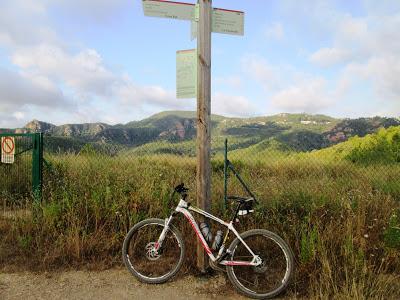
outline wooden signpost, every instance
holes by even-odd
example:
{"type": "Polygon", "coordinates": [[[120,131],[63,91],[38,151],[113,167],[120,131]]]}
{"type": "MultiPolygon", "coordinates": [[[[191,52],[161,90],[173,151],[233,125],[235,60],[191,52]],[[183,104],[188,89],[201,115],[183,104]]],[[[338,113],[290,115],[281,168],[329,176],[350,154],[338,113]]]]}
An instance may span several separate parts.
{"type": "MultiPolygon", "coordinates": [[[[215,8],[212,7],[212,0],[198,0],[197,4],[159,0],[142,0],[144,13],[146,16],[167,18],[191,21],[192,25],[191,35],[192,39],[197,37],[197,51],[191,50],[177,51],[177,98],[191,98],[197,97],[197,204],[199,208],[208,211],[210,210],[211,186],[211,166],[210,162],[211,150],[211,32],[236,35],[244,35],[244,12],[215,8]],[[188,78],[193,78],[196,82],[189,83],[188,78]],[[190,63],[189,59],[195,59],[196,61],[190,63]],[[195,65],[198,70],[193,70],[195,65]],[[197,76],[192,75],[197,71],[197,76]]],[[[204,272],[206,268],[206,257],[202,246],[198,242],[197,249],[197,264],[199,269],[204,272]]]]}

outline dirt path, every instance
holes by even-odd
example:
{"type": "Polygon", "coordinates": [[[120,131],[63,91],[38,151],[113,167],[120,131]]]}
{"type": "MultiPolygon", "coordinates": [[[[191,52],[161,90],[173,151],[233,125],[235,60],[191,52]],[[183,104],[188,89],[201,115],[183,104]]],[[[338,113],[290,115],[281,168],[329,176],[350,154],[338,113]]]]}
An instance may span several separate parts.
{"type": "Polygon", "coordinates": [[[148,285],[140,283],[136,280],[125,270],[121,269],[98,272],[76,271],[72,271],[57,273],[46,273],[42,274],[26,273],[0,273],[0,299],[5,300],[52,299],[50,300],[65,299],[143,299],[147,300],[156,299],[193,299],[197,300],[204,299],[245,299],[237,294],[231,286],[226,286],[225,277],[220,275],[208,279],[198,278],[191,276],[176,279],[166,284],[160,285],[148,285]]]}

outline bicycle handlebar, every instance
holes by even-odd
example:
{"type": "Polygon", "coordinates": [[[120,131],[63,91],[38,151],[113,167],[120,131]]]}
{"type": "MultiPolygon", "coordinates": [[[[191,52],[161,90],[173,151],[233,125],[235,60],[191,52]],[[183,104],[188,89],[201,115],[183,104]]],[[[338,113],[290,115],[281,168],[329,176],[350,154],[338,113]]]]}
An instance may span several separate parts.
{"type": "Polygon", "coordinates": [[[181,194],[186,193],[189,189],[184,186],[184,183],[182,183],[180,184],[174,188],[174,191],[181,194]]]}

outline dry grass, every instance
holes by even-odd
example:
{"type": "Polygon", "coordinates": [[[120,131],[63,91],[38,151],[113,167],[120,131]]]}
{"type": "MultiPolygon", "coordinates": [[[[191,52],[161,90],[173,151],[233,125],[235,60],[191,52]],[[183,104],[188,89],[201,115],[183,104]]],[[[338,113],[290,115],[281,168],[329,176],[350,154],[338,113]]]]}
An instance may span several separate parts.
{"type": "MultiPolygon", "coordinates": [[[[262,201],[254,215],[242,219],[240,230],[259,227],[276,232],[287,240],[294,251],[297,263],[295,281],[291,288],[293,293],[309,298],[328,299],[398,299],[400,295],[400,232],[395,229],[400,223],[400,189],[397,182],[400,172],[399,166],[385,166],[385,173],[378,167],[362,167],[348,164],[313,162],[302,160],[249,165],[237,162],[238,169],[262,201]]],[[[0,234],[4,237],[0,243],[0,267],[14,265],[32,269],[46,269],[72,267],[104,268],[120,264],[120,252],[123,239],[128,229],[137,222],[148,217],[166,217],[173,205],[169,200],[171,188],[182,181],[188,184],[192,191],[191,198],[195,189],[195,161],[179,159],[175,157],[129,158],[114,158],[68,155],[49,158],[53,167],[47,172],[44,201],[41,205],[42,216],[37,219],[30,217],[0,222],[0,234]]],[[[222,210],[223,188],[222,162],[214,161],[213,168],[212,210],[216,214],[222,216],[230,214],[222,210]]],[[[182,228],[189,253],[195,253],[194,233],[179,220],[177,226],[182,228]]],[[[232,194],[243,194],[240,188],[232,178],[229,188],[232,194]]],[[[196,257],[188,255],[186,271],[192,271],[196,257]]]]}

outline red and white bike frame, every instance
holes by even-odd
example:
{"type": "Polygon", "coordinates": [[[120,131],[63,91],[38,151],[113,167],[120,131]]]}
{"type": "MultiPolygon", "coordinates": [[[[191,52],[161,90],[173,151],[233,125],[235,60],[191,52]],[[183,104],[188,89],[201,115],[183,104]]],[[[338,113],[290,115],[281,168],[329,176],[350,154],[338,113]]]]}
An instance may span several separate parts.
{"type": "MultiPolygon", "coordinates": [[[[259,256],[255,255],[248,245],[243,240],[235,229],[232,222],[227,223],[220,219],[200,209],[195,207],[189,206],[187,202],[181,199],[175,211],[184,215],[191,225],[205,250],[212,262],[220,261],[219,264],[229,266],[259,266],[262,262],[259,256]],[[216,257],[215,257],[206,241],[190,211],[192,211],[204,216],[217,222],[223,225],[228,228],[228,230],[233,232],[235,236],[239,239],[253,257],[252,261],[235,261],[225,260],[219,261],[219,259],[224,253],[225,245],[223,244],[220,249],[216,257]]],[[[162,245],[170,224],[173,218],[172,214],[170,217],[165,220],[165,226],[159,238],[157,245],[157,249],[162,245]]],[[[228,254],[230,249],[227,249],[228,254]]]]}

